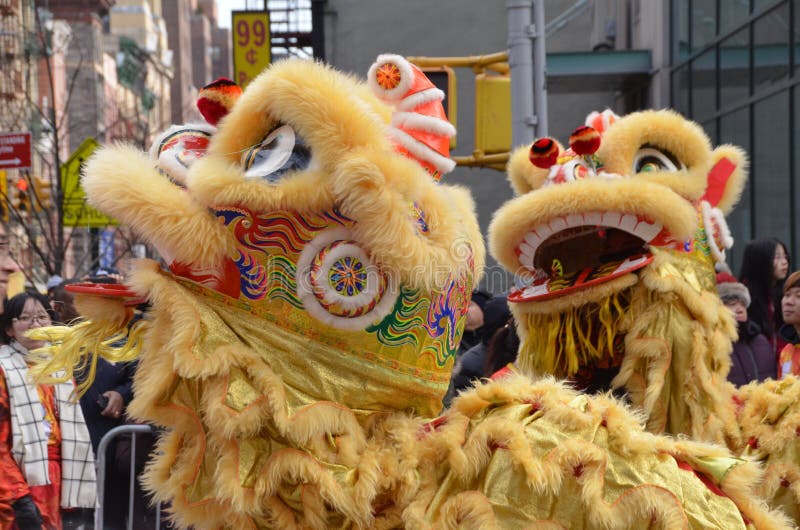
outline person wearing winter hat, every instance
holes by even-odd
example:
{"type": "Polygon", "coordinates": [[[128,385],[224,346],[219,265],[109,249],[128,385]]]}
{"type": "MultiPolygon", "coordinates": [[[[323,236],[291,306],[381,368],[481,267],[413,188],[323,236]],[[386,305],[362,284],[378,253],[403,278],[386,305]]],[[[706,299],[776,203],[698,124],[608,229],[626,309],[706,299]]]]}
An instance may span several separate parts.
{"type": "Polygon", "coordinates": [[[756,323],[748,319],[747,309],[751,301],[749,292],[746,286],[738,281],[730,273],[720,272],[717,276],[717,290],[721,300],[732,312],[737,322],[739,339],[733,344],[733,350],[731,354],[731,368],[727,379],[739,387],[752,381],[762,381],[768,378],[777,378],[777,362],[769,341],[763,334],[756,323]]]}
{"type": "Polygon", "coordinates": [[[787,375],[791,374],[796,376],[800,375],[800,271],[794,271],[785,281],[781,306],[784,323],[779,330],[779,336],[787,343],[780,352],[778,366],[778,378],[782,379],[787,375]]]}

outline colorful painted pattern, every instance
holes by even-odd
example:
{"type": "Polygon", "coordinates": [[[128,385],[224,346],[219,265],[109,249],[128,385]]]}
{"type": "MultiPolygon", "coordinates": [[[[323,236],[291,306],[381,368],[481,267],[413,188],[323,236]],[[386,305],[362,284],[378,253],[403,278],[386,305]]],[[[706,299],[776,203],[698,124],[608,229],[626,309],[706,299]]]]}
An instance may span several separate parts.
{"type": "Polygon", "coordinates": [[[277,211],[259,215],[245,208],[239,207],[227,207],[216,210],[216,214],[233,233],[240,245],[235,263],[240,273],[241,294],[251,300],[260,300],[266,297],[274,297],[283,299],[299,309],[303,305],[296,296],[295,272],[296,268],[296,258],[303,248],[316,234],[332,225],[351,226],[353,221],[342,215],[336,210],[319,215],[313,214],[302,215],[296,212],[286,211],[277,211]]]}
{"type": "MultiPolygon", "coordinates": [[[[432,297],[427,317],[427,328],[432,337],[445,337],[446,343],[445,350],[454,351],[458,345],[458,337],[456,331],[460,329],[459,322],[465,317],[471,295],[471,286],[464,276],[456,278],[451,278],[447,288],[439,293],[435,293],[432,297]]],[[[446,355],[441,359],[436,360],[442,362],[446,361],[446,355]]]]}
{"type": "Polygon", "coordinates": [[[415,201],[411,205],[411,214],[412,218],[416,223],[418,228],[421,233],[426,234],[428,233],[429,229],[424,211],[420,207],[415,201]]]}
{"type": "Polygon", "coordinates": [[[335,240],[321,249],[315,256],[311,264],[309,278],[312,290],[317,301],[328,313],[340,317],[353,318],[368,314],[376,307],[386,292],[387,280],[377,267],[371,264],[367,255],[357,242],[350,240],[335,240]]]}
{"type": "Polygon", "coordinates": [[[425,320],[422,316],[427,312],[430,301],[419,291],[402,287],[401,292],[390,315],[378,324],[367,328],[368,332],[377,334],[379,341],[385,344],[397,346],[407,344],[413,345],[416,349],[425,339],[427,327],[425,320]]]}
{"type": "MultiPolygon", "coordinates": [[[[325,232],[339,228],[349,229],[356,223],[335,210],[317,214],[282,211],[258,214],[241,207],[226,207],[216,210],[216,214],[234,235],[239,244],[238,253],[234,262],[239,276],[240,300],[261,303],[279,302],[287,304],[295,311],[308,311],[298,291],[298,261],[304,250],[325,232]]],[[[429,357],[429,366],[445,367],[455,354],[460,337],[457,331],[462,325],[471,289],[466,279],[453,277],[443,291],[433,295],[402,287],[387,316],[378,322],[361,328],[380,345],[418,349],[423,357],[429,357]]],[[[348,238],[341,238],[321,247],[311,264],[310,285],[317,303],[334,319],[353,319],[369,315],[376,307],[388,288],[387,278],[369,261],[367,250],[348,238]]],[[[417,224],[420,234],[425,234],[429,229],[425,215],[417,203],[411,202],[410,208],[411,219],[417,224]]],[[[335,325],[339,320],[325,320],[330,325],[335,325]]],[[[246,305],[249,311],[257,311],[255,306],[246,305]]],[[[265,314],[273,311],[264,306],[265,314]]],[[[295,316],[285,322],[299,318],[295,316]]]]}
{"type": "Polygon", "coordinates": [[[297,284],[295,279],[296,267],[296,263],[286,256],[282,255],[276,255],[271,257],[270,262],[270,267],[268,273],[267,299],[274,300],[281,300],[298,309],[303,309],[303,303],[296,297],[297,289],[297,284]]]}
{"type": "Polygon", "coordinates": [[[711,250],[708,241],[708,237],[701,209],[697,208],[697,214],[698,228],[695,237],[695,244],[694,248],[707,258],[711,257],[711,250]]]}
{"type": "Polygon", "coordinates": [[[340,294],[351,297],[363,291],[366,286],[367,274],[364,265],[358,258],[351,256],[346,256],[336,261],[332,266],[328,273],[329,285],[340,294]]]}
{"type": "Polygon", "coordinates": [[[174,150],[174,158],[183,167],[188,168],[193,161],[205,155],[211,139],[211,134],[205,130],[194,128],[182,128],[165,137],[158,146],[157,154],[160,156],[163,152],[170,150],[174,150]]]}

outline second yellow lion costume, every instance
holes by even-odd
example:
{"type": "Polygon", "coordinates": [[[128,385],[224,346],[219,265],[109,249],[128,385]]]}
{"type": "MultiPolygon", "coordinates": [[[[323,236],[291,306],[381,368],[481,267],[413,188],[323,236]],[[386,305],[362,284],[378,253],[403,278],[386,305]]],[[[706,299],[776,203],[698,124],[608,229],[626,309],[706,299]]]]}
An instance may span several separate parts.
{"type": "Polygon", "coordinates": [[[800,464],[797,451],[798,415],[791,401],[798,392],[797,380],[750,385],[738,391],[727,379],[736,324],[716,293],[715,266],[732,242],[724,217],[737,201],[746,180],[746,156],[736,147],[725,145],[713,148],[700,127],[672,111],[645,111],[619,118],[608,111],[593,115],[572,135],[568,150],[549,137],[513,153],[508,176],[519,196],[502,207],[493,220],[490,237],[493,254],[507,268],[528,278],[528,285],[508,296],[522,342],[517,365],[530,374],[550,374],[574,380],[579,388],[621,391],[646,417],[647,430],[725,444],[736,454],[760,457],[768,463],[769,478],[762,492],[798,520],[800,464]]]}

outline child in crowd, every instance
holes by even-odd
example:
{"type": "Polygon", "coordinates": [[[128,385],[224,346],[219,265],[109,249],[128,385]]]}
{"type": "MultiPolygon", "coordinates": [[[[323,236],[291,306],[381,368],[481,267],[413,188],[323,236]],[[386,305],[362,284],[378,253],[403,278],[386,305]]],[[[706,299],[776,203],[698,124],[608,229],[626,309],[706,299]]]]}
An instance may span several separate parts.
{"type": "Polygon", "coordinates": [[[769,340],[762,334],[758,325],[748,318],[748,307],[751,301],[747,287],[736,280],[732,275],[725,273],[717,273],[717,289],[722,302],[731,310],[738,325],[738,340],[734,343],[731,358],[731,369],[728,376],[729,381],[738,386],[744,385],[752,381],[762,381],[768,378],[776,378],[777,372],[777,360],[769,340]]]}

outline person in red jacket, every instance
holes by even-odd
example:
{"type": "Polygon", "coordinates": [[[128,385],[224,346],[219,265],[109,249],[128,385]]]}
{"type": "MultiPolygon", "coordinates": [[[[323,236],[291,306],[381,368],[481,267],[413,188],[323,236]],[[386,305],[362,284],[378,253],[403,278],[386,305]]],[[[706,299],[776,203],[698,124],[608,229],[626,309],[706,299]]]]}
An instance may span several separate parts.
{"type": "Polygon", "coordinates": [[[779,361],[779,372],[778,377],[781,379],[790,374],[800,377],[800,271],[794,271],[787,279],[784,286],[784,292],[781,303],[782,312],[784,323],[778,332],[786,344],[780,352],[779,361]]]}
{"type": "Polygon", "coordinates": [[[72,398],[74,387],[72,383],[32,384],[28,377],[29,352],[44,345],[43,341],[27,337],[26,331],[51,324],[47,298],[35,292],[23,292],[9,299],[0,318],[0,330],[6,343],[0,347],[0,530],[61,530],[63,510],[93,507],[95,502],[95,484],[94,461],[89,436],[79,407],[72,398]]]}

